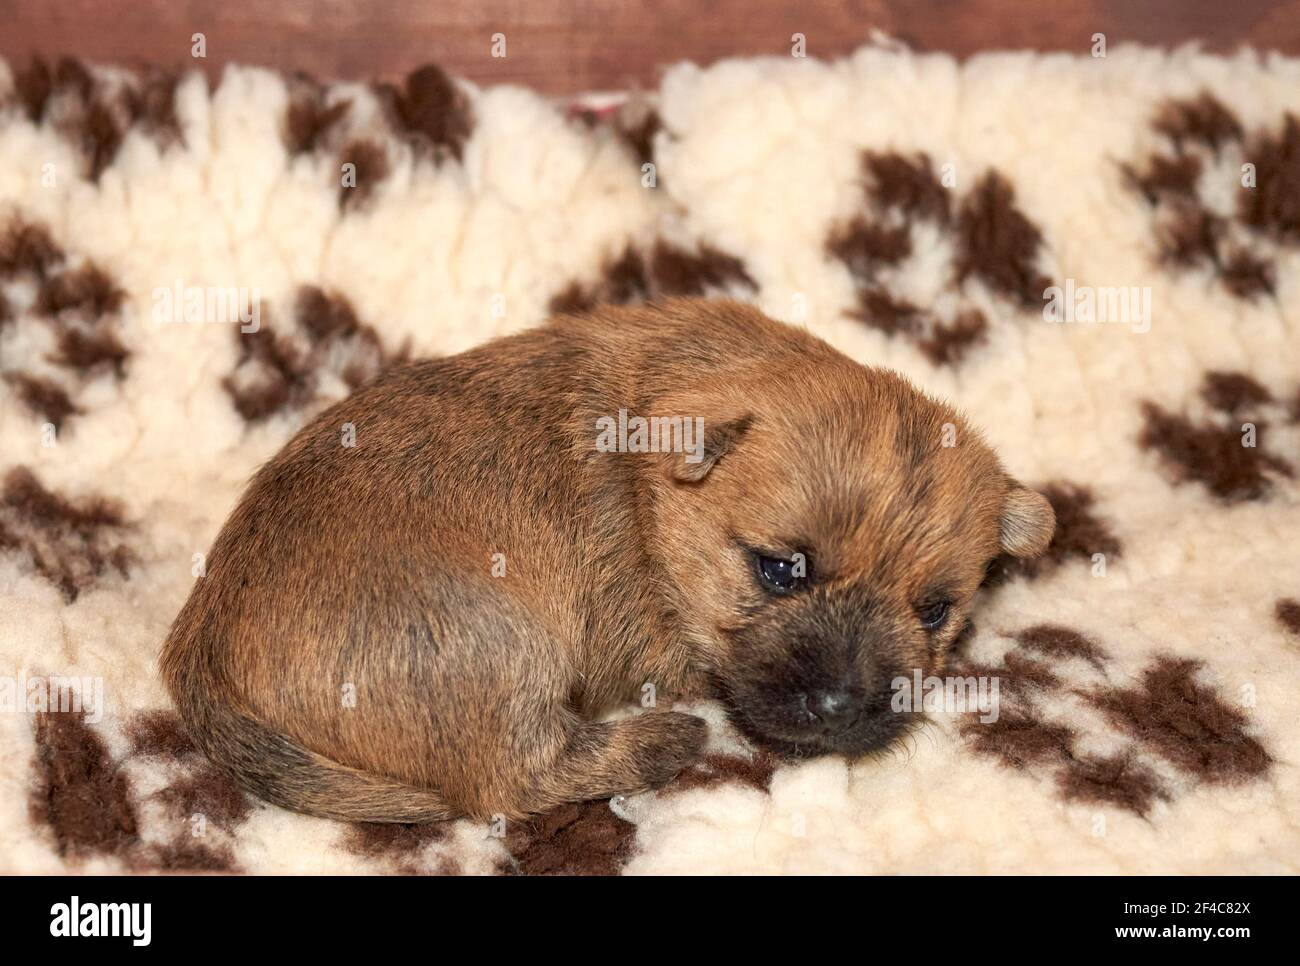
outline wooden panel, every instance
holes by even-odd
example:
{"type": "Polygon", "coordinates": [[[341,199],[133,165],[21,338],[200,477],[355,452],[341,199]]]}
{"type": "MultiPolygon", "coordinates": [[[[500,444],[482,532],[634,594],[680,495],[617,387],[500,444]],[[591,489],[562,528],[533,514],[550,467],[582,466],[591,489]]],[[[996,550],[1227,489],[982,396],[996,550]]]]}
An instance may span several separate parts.
{"type": "Polygon", "coordinates": [[[34,54],[52,57],[67,53],[89,60],[181,66],[190,64],[190,36],[201,31],[206,35],[208,56],[203,65],[214,77],[229,60],[305,71],[321,78],[394,78],[429,60],[482,84],[517,82],[558,94],[654,85],[662,66],[684,59],[707,63],[730,55],[789,54],[792,33],[806,34],[809,55],[828,57],[851,51],[878,28],[924,50],[944,50],[963,56],[990,49],[1087,50],[1093,32],[1105,32],[1111,46],[1126,40],[1168,46],[1199,39],[1211,50],[1229,50],[1243,43],[1300,55],[1300,0],[853,0],[841,3],[672,0],[455,0],[448,2],[421,0],[291,0],[255,3],[208,0],[0,0],[0,54],[22,65],[34,54]],[[507,57],[491,57],[492,34],[506,34],[507,57]]]}

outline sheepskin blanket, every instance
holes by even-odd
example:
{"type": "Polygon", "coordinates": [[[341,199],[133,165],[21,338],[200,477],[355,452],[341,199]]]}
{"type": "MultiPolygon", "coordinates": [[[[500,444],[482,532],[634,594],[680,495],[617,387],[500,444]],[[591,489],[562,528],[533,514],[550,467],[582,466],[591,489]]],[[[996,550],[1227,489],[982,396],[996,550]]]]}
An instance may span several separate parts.
{"type": "Polygon", "coordinates": [[[0,615],[0,863],[6,872],[139,871],[510,873],[839,872],[1300,872],[1300,60],[1124,48],[1096,56],[923,56],[880,42],[834,64],[792,57],[672,67],[656,92],[557,104],[520,88],[475,89],[428,66],[395,85],[336,84],[232,68],[212,87],[202,78],[61,63],[0,66],[0,615]],[[169,624],[204,569],[204,554],[250,475],[314,412],[401,358],[453,353],[562,311],[673,294],[741,297],[868,363],[892,367],[966,409],[1015,473],[1051,498],[1060,527],[1044,559],[994,567],[949,677],[997,687],[997,701],[974,706],[941,681],[926,724],[906,745],[866,761],[775,762],[739,740],[716,705],[697,706],[714,731],[706,759],[658,792],[568,807],[530,822],[355,826],[297,816],[249,798],[197,753],[179,726],[155,667],[169,624]]]}

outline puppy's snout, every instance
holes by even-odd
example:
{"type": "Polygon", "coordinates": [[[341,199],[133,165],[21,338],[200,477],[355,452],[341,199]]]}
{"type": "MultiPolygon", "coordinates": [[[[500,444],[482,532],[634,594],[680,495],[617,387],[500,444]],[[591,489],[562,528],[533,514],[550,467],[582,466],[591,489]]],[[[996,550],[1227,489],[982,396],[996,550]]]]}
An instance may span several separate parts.
{"type": "Polygon", "coordinates": [[[810,728],[832,734],[844,731],[855,723],[861,711],[861,704],[859,698],[845,687],[826,690],[816,691],[804,696],[804,706],[810,717],[810,728]]]}

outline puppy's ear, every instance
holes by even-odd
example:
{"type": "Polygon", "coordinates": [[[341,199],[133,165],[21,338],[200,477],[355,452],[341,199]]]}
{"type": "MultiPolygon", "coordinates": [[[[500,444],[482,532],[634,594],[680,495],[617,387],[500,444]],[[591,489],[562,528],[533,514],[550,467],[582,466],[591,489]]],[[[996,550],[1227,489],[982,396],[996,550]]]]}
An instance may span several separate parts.
{"type": "Polygon", "coordinates": [[[753,417],[747,414],[723,419],[703,418],[703,434],[692,434],[689,447],[684,447],[684,451],[667,454],[666,475],[671,479],[684,483],[697,483],[703,480],[724,457],[733,450],[750,428],[753,417]]]}
{"type": "Polygon", "coordinates": [[[1034,557],[1045,551],[1055,531],[1055,512],[1045,497],[1013,480],[1005,498],[1000,525],[1000,543],[1003,551],[1017,557],[1034,557]]]}

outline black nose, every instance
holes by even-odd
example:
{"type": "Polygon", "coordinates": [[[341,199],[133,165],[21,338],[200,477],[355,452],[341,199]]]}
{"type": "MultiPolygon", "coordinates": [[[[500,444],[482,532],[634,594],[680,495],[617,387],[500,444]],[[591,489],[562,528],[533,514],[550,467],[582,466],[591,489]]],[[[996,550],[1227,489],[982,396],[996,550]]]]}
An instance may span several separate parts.
{"type": "Polygon", "coordinates": [[[828,733],[840,732],[856,722],[860,709],[857,699],[846,690],[828,690],[815,692],[808,696],[807,709],[817,720],[821,729],[828,733]]]}

